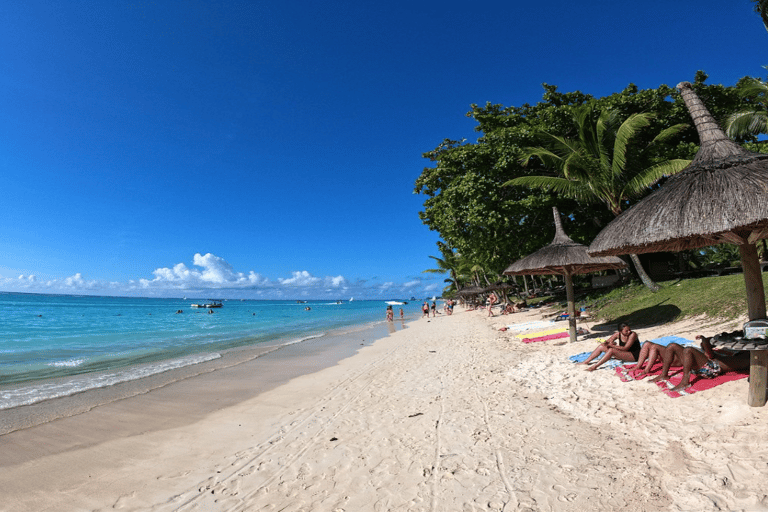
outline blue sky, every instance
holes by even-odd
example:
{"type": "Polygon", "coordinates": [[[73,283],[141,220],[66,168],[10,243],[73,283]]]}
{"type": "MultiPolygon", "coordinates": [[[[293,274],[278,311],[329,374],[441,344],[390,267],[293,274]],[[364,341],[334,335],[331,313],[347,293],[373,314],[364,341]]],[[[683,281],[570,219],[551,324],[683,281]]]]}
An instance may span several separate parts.
{"type": "Polygon", "coordinates": [[[444,278],[421,272],[432,267],[438,236],[420,223],[417,213],[426,197],[412,194],[414,182],[428,162],[420,156],[447,138],[476,140],[475,124],[464,116],[472,103],[514,105],[540,101],[543,82],[600,96],[621,90],[631,82],[643,88],[692,80],[699,68],[710,74],[709,83],[734,84],[741,76],[765,76],[767,33],[749,0],[658,1],[438,2],[285,1],[31,1],[0,4],[0,89],[0,168],[3,214],[0,224],[0,291],[160,296],[209,295],[230,298],[385,298],[440,294],[444,278]]]}

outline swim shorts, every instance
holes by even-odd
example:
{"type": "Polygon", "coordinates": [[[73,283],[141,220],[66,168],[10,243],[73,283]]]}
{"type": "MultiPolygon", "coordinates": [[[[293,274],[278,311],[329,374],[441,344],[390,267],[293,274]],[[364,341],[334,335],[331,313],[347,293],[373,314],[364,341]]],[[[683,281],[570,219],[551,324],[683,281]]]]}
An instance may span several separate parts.
{"type": "Polygon", "coordinates": [[[722,374],[722,369],[717,361],[712,360],[708,360],[708,362],[695,373],[705,378],[713,378],[718,376],[722,374]]]}

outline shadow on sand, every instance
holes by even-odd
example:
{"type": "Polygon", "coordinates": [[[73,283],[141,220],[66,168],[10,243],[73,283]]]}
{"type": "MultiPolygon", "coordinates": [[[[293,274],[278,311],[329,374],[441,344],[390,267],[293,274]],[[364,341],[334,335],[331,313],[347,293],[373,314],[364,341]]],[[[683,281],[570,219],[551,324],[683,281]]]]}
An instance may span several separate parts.
{"type": "Polygon", "coordinates": [[[654,306],[637,310],[617,318],[612,321],[596,324],[589,329],[594,333],[598,333],[607,334],[616,332],[618,324],[627,323],[632,329],[652,327],[674,321],[680,315],[681,311],[676,305],[663,304],[662,302],[654,306]]]}

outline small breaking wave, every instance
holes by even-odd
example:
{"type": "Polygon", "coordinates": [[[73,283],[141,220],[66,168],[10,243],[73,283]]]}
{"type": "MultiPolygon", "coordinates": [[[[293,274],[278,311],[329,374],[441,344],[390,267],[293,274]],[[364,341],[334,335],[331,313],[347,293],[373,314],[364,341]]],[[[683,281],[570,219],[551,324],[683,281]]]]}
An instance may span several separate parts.
{"type": "Polygon", "coordinates": [[[319,334],[311,335],[291,341],[286,342],[281,344],[281,346],[284,346],[291,345],[318,338],[325,336],[325,333],[321,333],[319,334]]]}
{"type": "Polygon", "coordinates": [[[82,365],[85,361],[85,359],[73,359],[75,360],[57,361],[49,363],[48,362],[48,366],[59,367],[77,367],[82,365]]]}
{"type": "Polygon", "coordinates": [[[32,404],[51,399],[69,396],[92,389],[101,388],[146,377],[167,371],[213,360],[222,357],[217,353],[188,356],[109,373],[85,375],[60,381],[3,390],[0,390],[0,410],[32,404]]]}

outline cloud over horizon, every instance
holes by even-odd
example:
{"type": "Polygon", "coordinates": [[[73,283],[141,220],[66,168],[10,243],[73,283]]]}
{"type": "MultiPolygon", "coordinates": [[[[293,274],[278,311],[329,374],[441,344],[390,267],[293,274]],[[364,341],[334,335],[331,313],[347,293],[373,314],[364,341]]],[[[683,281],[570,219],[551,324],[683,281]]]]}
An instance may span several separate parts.
{"type": "Polygon", "coordinates": [[[152,272],[153,277],[133,279],[123,283],[111,281],[88,280],[79,272],[61,279],[40,280],[35,274],[20,275],[16,278],[0,276],[0,286],[9,291],[40,293],[85,293],[97,295],[119,295],[161,297],[201,294],[217,291],[220,295],[226,292],[234,298],[286,299],[298,296],[322,299],[337,298],[341,294],[349,294],[359,299],[380,298],[385,292],[393,298],[410,296],[422,291],[431,293],[438,288],[437,284],[415,278],[405,283],[381,282],[377,279],[358,279],[351,283],[342,275],[320,277],[312,275],[308,270],[292,271],[290,277],[280,277],[272,280],[254,271],[242,272],[235,270],[233,266],[223,258],[211,253],[194,253],[191,267],[182,262],[169,267],[159,267],[152,272]]]}

